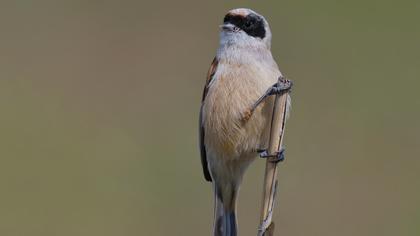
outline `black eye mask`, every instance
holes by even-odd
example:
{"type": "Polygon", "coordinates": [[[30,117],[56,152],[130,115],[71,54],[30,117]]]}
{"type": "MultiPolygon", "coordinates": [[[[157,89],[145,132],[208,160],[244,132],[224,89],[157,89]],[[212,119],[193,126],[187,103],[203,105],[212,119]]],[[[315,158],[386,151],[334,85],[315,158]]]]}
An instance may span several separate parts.
{"type": "Polygon", "coordinates": [[[265,37],[266,33],[264,26],[264,20],[259,16],[253,13],[252,13],[244,17],[239,15],[235,15],[227,14],[224,19],[224,23],[230,23],[241,29],[249,35],[253,37],[257,37],[262,39],[265,37]]]}

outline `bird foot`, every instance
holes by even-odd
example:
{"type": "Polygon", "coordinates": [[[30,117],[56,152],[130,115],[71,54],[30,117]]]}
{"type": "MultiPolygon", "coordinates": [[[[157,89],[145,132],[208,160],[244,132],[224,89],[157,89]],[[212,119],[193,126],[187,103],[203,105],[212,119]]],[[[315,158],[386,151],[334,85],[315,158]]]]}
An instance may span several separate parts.
{"type": "Polygon", "coordinates": [[[272,159],[270,159],[270,162],[276,163],[284,161],[285,157],[285,149],[283,148],[281,148],[279,152],[275,152],[274,154],[269,155],[266,149],[261,149],[257,150],[261,158],[268,158],[275,157],[272,159]]]}

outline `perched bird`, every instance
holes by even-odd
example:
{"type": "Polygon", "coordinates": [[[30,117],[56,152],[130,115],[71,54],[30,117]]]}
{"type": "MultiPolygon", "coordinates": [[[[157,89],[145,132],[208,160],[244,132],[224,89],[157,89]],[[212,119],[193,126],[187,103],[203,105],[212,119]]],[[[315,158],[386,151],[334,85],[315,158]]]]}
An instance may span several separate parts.
{"type": "MultiPolygon", "coordinates": [[[[229,11],[224,18],[223,23],[220,27],[220,44],[215,57],[209,69],[202,99],[199,122],[199,141],[201,152],[201,159],[205,179],[212,182],[215,195],[215,207],[214,236],[232,236],[237,235],[236,214],[236,206],[238,193],[244,172],[250,164],[258,155],[258,150],[267,149],[273,102],[272,96],[265,99],[268,95],[279,93],[290,88],[291,84],[289,80],[283,80],[282,84],[276,83],[282,75],[271,53],[271,32],[268,24],[263,16],[249,9],[240,8],[229,11]]],[[[279,151],[278,160],[282,160],[284,154],[279,151]]]]}

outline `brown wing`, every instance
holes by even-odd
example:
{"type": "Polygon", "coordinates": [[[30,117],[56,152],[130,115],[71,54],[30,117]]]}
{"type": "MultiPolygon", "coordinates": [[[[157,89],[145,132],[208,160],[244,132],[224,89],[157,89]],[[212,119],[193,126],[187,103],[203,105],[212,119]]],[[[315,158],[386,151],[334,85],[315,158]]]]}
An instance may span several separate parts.
{"type": "Polygon", "coordinates": [[[203,171],[204,176],[207,181],[211,182],[212,180],[208,167],[208,164],[206,156],[206,151],[204,143],[204,128],[202,122],[202,118],[203,101],[204,103],[209,88],[209,84],[211,80],[212,80],[217,68],[218,62],[219,61],[215,58],[214,58],[209,69],[207,76],[206,82],[203,93],[201,107],[200,106],[199,123],[199,143],[201,156],[201,160],[203,171]]]}

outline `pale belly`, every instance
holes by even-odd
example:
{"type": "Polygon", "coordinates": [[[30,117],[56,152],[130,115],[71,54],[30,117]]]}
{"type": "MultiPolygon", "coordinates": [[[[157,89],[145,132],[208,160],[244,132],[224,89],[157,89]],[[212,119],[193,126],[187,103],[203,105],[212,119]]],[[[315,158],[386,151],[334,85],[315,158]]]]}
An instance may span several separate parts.
{"type": "Polygon", "coordinates": [[[263,95],[266,90],[276,82],[280,72],[277,70],[266,70],[262,73],[258,71],[245,68],[232,70],[219,65],[219,68],[211,84],[203,106],[203,121],[205,132],[205,140],[206,149],[214,155],[210,156],[217,156],[225,160],[234,160],[240,158],[249,158],[256,155],[256,150],[260,148],[266,148],[268,137],[268,129],[271,116],[272,106],[272,98],[268,99],[257,108],[249,120],[245,121],[243,119],[245,112],[247,112],[259,97],[263,95]]]}

